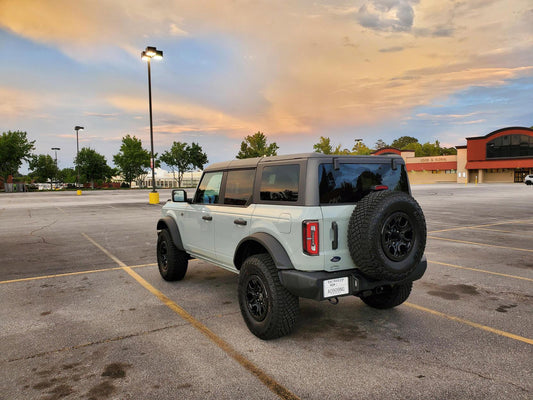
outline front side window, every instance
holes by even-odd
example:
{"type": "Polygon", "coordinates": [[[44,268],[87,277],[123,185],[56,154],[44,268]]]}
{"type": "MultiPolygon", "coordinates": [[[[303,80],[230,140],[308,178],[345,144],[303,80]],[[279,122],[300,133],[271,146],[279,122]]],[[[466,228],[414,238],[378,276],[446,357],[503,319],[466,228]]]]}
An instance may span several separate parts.
{"type": "Polygon", "coordinates": [[[242,206],[247,204],[252,197],[254,181],[255,171],[254,169],[250,169],[246,170],[234,170],[228,172],[225,190],[224,200],[224,204],[234,205],[238,205],[242,206]]]}
{"type": "Polygon", "coordinates": [[[194,201],[195,203],[214,204],[219,202],[219,198],[220,188],[223,174],[222,170],[218,172],[208,172],[204,174],[197,190],[194,201]]]}
{"type": "Polygon", "coordinates": [[[299,175],[299,165],[279,165],[277,166],[265,166],[262,172],[260,192],[260,199],[267,201],[285,201],[294,202],[298,201],[299,175]]]}
{"type": "Polygon", "coordinates": [[[358,201],[371,192],[372,188],[376,186],[385,186],[390,190],[395,190],[408,192],[408,183],[406,170],[404,164],[400,164],[393,170],[390,163],[382,164],[360,164],[340,163],[338,170],[334,169],[333,164],[320,164],[319,169],[319,195],[321,204],[332,204],[353,203],[358,201]]]}

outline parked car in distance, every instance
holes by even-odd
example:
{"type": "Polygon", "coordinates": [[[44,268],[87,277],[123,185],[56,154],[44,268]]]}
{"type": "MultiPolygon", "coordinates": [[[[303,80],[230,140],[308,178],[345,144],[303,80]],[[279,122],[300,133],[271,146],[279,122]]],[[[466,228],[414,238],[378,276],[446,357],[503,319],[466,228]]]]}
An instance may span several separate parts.
{"type": "Polygon", "coordinates": [[[524,183],[527,185],[533,185],[533,176],[531,173],[530,175],[526,175],[525,180],[524,178],[524,183]]]}

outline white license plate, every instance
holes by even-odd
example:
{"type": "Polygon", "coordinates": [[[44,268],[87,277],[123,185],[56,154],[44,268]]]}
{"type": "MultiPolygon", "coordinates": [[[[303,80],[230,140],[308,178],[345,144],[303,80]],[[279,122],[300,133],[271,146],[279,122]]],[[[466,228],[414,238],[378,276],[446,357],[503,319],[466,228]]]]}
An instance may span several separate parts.
{"type": "Polygon", "coordinates": [[[331,279],[323,281],[323,290],[324,298],[343,295],[349,293],[349,284],[348,277],[339,278],[331,279]]]}

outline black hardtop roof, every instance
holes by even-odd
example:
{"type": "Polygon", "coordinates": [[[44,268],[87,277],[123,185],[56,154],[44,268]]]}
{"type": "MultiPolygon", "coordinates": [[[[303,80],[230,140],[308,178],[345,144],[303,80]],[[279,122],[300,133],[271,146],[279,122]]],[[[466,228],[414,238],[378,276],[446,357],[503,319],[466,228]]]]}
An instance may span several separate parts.
{"type": "Polygon", "coordinates": [[[366,159],[371,162],[375,162],[381,159],[389,161],[393,157],[403,160],[400,156],[396,155],[377,156],[371,155],[364,156],[348,155],[336,155],[313,152],[311,153],[301,153],[266,157],[262,157],[243,159],[237,159],[229,161],[215,163],[206,167],[204,171],[215,170],[249,168],[253,168],[260,164],[288,161],[295,161],[307,159],[319,159],[330,160],[334,158],[338,158],[345,161],[351,159],[356,160],[360,162],[366,159]]]}

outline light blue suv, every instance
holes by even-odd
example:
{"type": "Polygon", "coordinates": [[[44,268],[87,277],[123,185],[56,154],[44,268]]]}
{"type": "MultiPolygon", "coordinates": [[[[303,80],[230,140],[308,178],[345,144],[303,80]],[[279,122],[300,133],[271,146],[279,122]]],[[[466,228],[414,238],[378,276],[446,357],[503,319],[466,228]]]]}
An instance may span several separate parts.
{"type": "Polygon", "coordinates": [[[239,274],[238,298],[243,317],[250,331],[262,339],[271,339],[291,333],[297,318],[299,297],[337,302],[340,296],[356,295],[372,307],[383,309],[397,306],[408,298],[414,280],[421,278],[428,265],[423,255],[426,241],[426,227],[423,212],[412,196],[403,159],[395,156],[337,156],[312,153],[228,161],[207,167],[193,197],[189,199],[185,190],[174,190],[170,201],[164,206],[158,224],[157,258],[160,272],[164,280],[173,281],[184,279],[190,258],[198,258],[239,274]]]}

